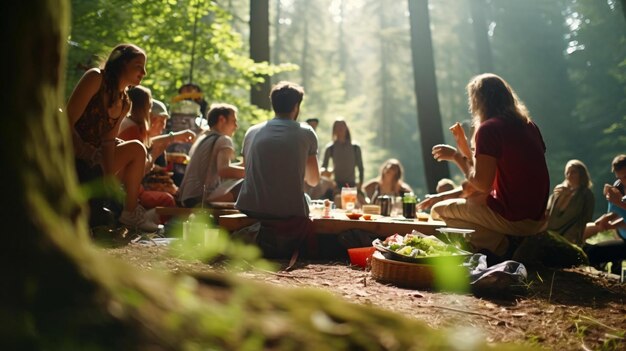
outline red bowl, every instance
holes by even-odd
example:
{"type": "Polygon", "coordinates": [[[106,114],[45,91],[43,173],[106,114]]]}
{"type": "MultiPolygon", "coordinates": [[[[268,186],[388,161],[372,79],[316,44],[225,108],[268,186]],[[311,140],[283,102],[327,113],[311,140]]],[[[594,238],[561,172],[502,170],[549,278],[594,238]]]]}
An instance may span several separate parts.
{"type": "Polygon", "coordinates": [[[346,213],[346,216],[350,219],[354,220],[358,220],[363,214],[361,213],[346,213]]]}
{"type": "Polygon", "coordinates": [[[360,267],[365,268],[367,264],[367,259],[371,257],[376,250],[374,247],[362,247],[360,248],[354,248],[348,249],[348,253],[350,260],[351,264],[360,267]]]}

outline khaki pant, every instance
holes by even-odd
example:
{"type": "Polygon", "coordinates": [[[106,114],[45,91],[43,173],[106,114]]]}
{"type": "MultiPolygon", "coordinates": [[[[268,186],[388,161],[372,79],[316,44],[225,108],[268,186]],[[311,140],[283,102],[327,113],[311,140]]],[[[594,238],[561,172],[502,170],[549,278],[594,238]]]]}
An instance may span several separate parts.
{"type": "Polygon", "coordinates": [[[532,220],[509,221],[493,211],[487,205],[468,205],[465,199],[456,198],[442,201],[434,205],[431,211],[432,218],[436,220],[443,220],[447,226],[459,228],[473,229],[476,231],[470,235],[469,241],[476,251],[483,249],[487,249],[497,255],[505,255],[509,242],[506,235],[521,236],[527,236],[534,235],[544,230],[547,224],[545,220],[538,221],[532,220]]]}

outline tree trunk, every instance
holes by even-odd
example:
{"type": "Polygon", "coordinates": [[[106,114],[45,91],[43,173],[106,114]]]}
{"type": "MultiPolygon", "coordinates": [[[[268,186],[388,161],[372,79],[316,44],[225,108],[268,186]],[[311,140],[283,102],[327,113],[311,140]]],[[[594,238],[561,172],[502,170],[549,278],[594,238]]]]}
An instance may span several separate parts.
{"type": "Polygon", "coordinates": [[[3,76],[6,84],[12,88],[2,93],[2,105],[6,114],[12,116],[0,130],[2,163],[12,171],[6,172],[3,198],[6,203],[2,206],[4,239],[0,249],[3,283],[0,289],[0,339],[11,347],[2,349],[92,349],[96,348],[125,349],[136,340],[142,337],[141,332],[133,335],[130,327],[132,323],[128,315],[114,317],[107,304],[112,294],[107,288],[120,287],[114,273],[118,264],[102,265],[102,257],[94,254],[88,243],[86,212],[79,199],[67,118],[59,109],[64,106],[64,75],[69,17],[69,2],[63,0],[39,1],[34,2],[2,3],[2,25],[10,52],[5,57],[4,67],[10,67],[3,76]],[[76,340],[70,339],[72,335],[79,335],[76,340]]]}
{"type": "MultiPolygon", "coordinates": [[[[250,2],[250,57],[255,62],[270,62],[269,32],[269,0],[255,0],[250,2]]],[[[271,88],[271,83],[268,75],[263,75],[263,82],[255,84],[251,88],[251,104],[255,105],[262,109],[271,110],[271,104],[269,99],[269,95],[271,88]]]]}
{"type": "Polygon", "coordinates": [[[346,100],[350,99],[352,95],[351,89],[349,84],[351,76],[348,71],[348,64],[349,56],[347,48],[347,44],[345,30],[345,18],[347,15],[345,11],[345,0],[341,0],[339,5],[341,21],[338,24],[338,44],[339,66],[339,71],[344,73],[343,87],[345,92],[346,100]]]}
{"type": "Polygon", "coordinates": [[[380,146],[384,149],[388,149],[390,145],[390,127],[393,116],[391,116],[389,109],[390,103],[389,88],[388,84],[389,80],[389,75],[388,60],[389,52],[386,38],[388,34],[386,34],[387,25],[386,16],[386,6],[384,0],[380,0],[379,3],[378,17],[379,21],[379,52],[380,68],[379,83],[378,85],[380,89],[380,115],[378,119],[379,125],[379,130],[378,134],[380,146]]]}
{"type": "Polygon", "coordinates": [[[444,138],[442,130],[442,123],[438,99],[436,78],[428,8],[428,0],[409,0],[409,8],[411,29],[412,56],[418,120],[426,180],[429,192],[434,193],[439,179],[444,178],[449,178],[450,173],[446,163],[434,161],[431,152],[433,145],[444,143],[444,138]]]}
{"type": "Polygon", "coordinates": [[[302,47],[300,68],[301,78],[301,83],[302,87],[306,90],[309,86],[310,69],[308,64],[309,58],[309,29],[308,14],[309,4],[308,0],[304,0],[301,4],[303,5],[302,12],[304,14],[302,18],[303,31],[302,40],[302,47]]]}
{"type": "Polygon", "coordinates": [[[488,35],[488,29],[484,12],[486,11],[484,0],[469,0],[470,9],[475,40],[476,49],[479,74],[485,73],[494,72],[493,57],[488,35]]]}
{"type": "Polygon", "coordinates": [[[280,64],[280,52],[282,48],[281,45],[281,30],[280,32],[281,24],[280,22],[282,14],[282,9],[281,2],[282,1],[278,0],[274,2],[276,3],[275,9],[276,9],[274,25],[274,46],[272,50],[273,58],[273,64],[280,64]]]}

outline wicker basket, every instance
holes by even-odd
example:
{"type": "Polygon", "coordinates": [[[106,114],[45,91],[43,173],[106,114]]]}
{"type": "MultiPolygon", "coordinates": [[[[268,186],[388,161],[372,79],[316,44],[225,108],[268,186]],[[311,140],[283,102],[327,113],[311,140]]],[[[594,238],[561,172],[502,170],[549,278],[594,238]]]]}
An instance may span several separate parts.
{"type": "Polygon", "coordinates": [[[381,252],[376,251],[371,258],[371,274],[374,279],[383,283],[389,283],[400,287],[418,289],[430,289],[433,287],[434,273],[432,265],[426,264],[417,264],[391,260],[384,257],[381,252]]]}

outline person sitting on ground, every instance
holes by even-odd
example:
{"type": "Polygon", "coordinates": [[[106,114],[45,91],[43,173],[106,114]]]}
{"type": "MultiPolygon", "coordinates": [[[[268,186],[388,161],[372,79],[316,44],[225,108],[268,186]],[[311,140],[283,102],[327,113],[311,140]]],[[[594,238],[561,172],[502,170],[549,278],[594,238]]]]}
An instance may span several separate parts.
{"type": "Polygon", "coordinates": [[[453,190],[457,188],[457,186],[454,181],[448,178],[443,178],[438,181],[436,188],[436,192],[438,193],[442,193],[448,191],[453,190]]]}
{"type": "Polygon", "coordinates": [[[621,273],[621,264],[622,260],[626,260],[626,225],[623,220],[626,216],[626,197],[624,191],[624,184],[626,184],[626,154],[622,154],[615,157],[612,162],[612,171],[617,179],[613,185],[605,184],[603,192],[608,202],[608,208],[607,213],[603,215],[593,222],[587,223],[584,234],[584,240],[600,232],[611,230],[615,230],[618,238],[611,240],[601,242],[594,245],[586,244],[582,247],[589,259],[590,264],[596,266],[609,262],[613,262],[612,267],[614,273],[621,273]]]}
{"type": "Polygon", "coordinates": [[[403,167],[399,160],[392,158],[385,161],[380,168],[380,173],[378,177],[370,180],[364,185],[363,190],[367,199],[374,203],[379,196],[384,195],[388,195],[393,197],[402,196],[406,193],[412,193],[412,189],[408,184],[403,181],[403,167]]]}
{"type": "MultiPolygon", "coordinates": [[[[173,143],[186,143],[194,141],[196,137],[196,133],[189,129],[163,134],[167,121],[170,117],[165,104],[161,101],[152,98],[152,107],[150,113],[148,136],[150,139],[151,146],[150,153],[153,159],[164,158],[166,148],[173,143]]],[[[166,166],[166,162],[159,165],[166,166]]]]}
{"type": "Polygon", "coordinates": [[[583,235],[587,222],[591,221],[593,215],[594,205],[594,196],[590,189],[592,184],[588,170],[584,163],[578,160],[569,160],[565,167],[565,177],[564,181],[556,186],[548,201],[546,213],[548,220],[548,229],[557,232],[573,243],[580,246],[583,244],[583,235]]]}
{"type": "Polygon", "coordinates": [[[317,157],[318,143],[316,134],[309,125],[296,122],[304,94],[303,88],[291,82],[281,81],[271,89],[270,98],[275,115],[273,119],[253,126],[245,134],[243,144],[243,160],[246,170],[244,180],[235,207],[248,216],[261,220],[261,230],[257,239],[257,243],[268,257],[288,256],[292,253],[297,253],[306,238],[310,238],[312,233],[312,223],[309,217],[309,209],[303,190],[305,180],[311,186],[317,185],[320,177],[317,157]]]}
{"type": "Polygon", "coordinates": [[[178,198],[183,207],[194,207],[199,204],[213,202],[233,202],[237,198],[240,184],[245,172],[242,166],[230,163],[235,153],[232,137],[237,128],[237,109],[234,105],[222,104],[212,104],[208,114],[208,122],[210,130],[203,132],[197,139],[190,149],[190,160],[178,192],[178,198]]]}
{"type": "Polygon", "coordinates": [[[72,92],[67,105],[67,113],[71,127],[77,171],[80,180],[85,181],[94,175],[115,176],[123,183],[125,191],[124,207],[118,220],[123,224],[147,231],[158,231],[158,226],[142,206],[138,204],[138,195],[145,168],[146,150],[143,144],[136,140],[123,142],[116,140],[120,123],[130,110],[131,105],[127,92],[128,87],[139,85],[146,74],[145,68],[147,55],[141,48],[131,44],[120,44],[113,49],[103,67],[90,69],[82,77],[72,92]]]}
{"type": "MultiPolygon", "coordinates": [[[[154,168],[154,154],[152,154],[152,142],[149,136],[150,122],[150,112],[152,104],[151,92],[148,88],[138,85],[129,89],[128,94],[132,104],[131,113],[121,122],[120,129],[118,133],[119,138],[127,141],[138,140],[148,149],[145,169],[146,174],[154,168]]],[[[151,209],[158,206],[169,207],[175,207],[176,205],[173,195],[164,191],[147,190],[140,186],[139,201],[142,206],[147,209],[151,209]]]]}
{"type": "MultiPolygon", "coordinates": [[[[442,219],[448,226],[475,230],[469,241],[474,251],[484,252],[491,264],[511,257],[514,247],[510,242],[508,235],[527,236],[538,234],[546,227],[545,211],[549,193],[549,176],[545,158],[545,145],[539,129],[532,121],[526,108],[511,87],[499,76],[487,73],[473,78],[467,86],[470,109],[473,115],[475,153],[471,159],[450,145],[434,145],[433,150],[434,159],[440,161],[454,161],[463,172],[466,178],[460,190],[431,195],[417,206],[421,209],[432,206],[431,214],[433,219],[442,219]],[[448,196],[457,197],[444,200],[448,196]]],[[[463,149],[469,150],[469,145],[464,145],[463,149]]]]}
{"type": "Polygon", "coordinates": [[[336,193],[340,193],[341,187],[356,187],[359,192],[363,184],[364,172],[361,149],[359,145],[352,142],[350,131],[344,119],[339,118],[333,123],[332,130],[332,137],[333,141],[326,145],[321,170],[322,174],[328,171],[333,173],[335,182],[337,186],[336,193]],[[359,172],[359,178],[356,183],[355,170],[356,167],[359,172]],[[332,172],[329,168],[329,161],[332,160],[333,166],[332,172]]]}

